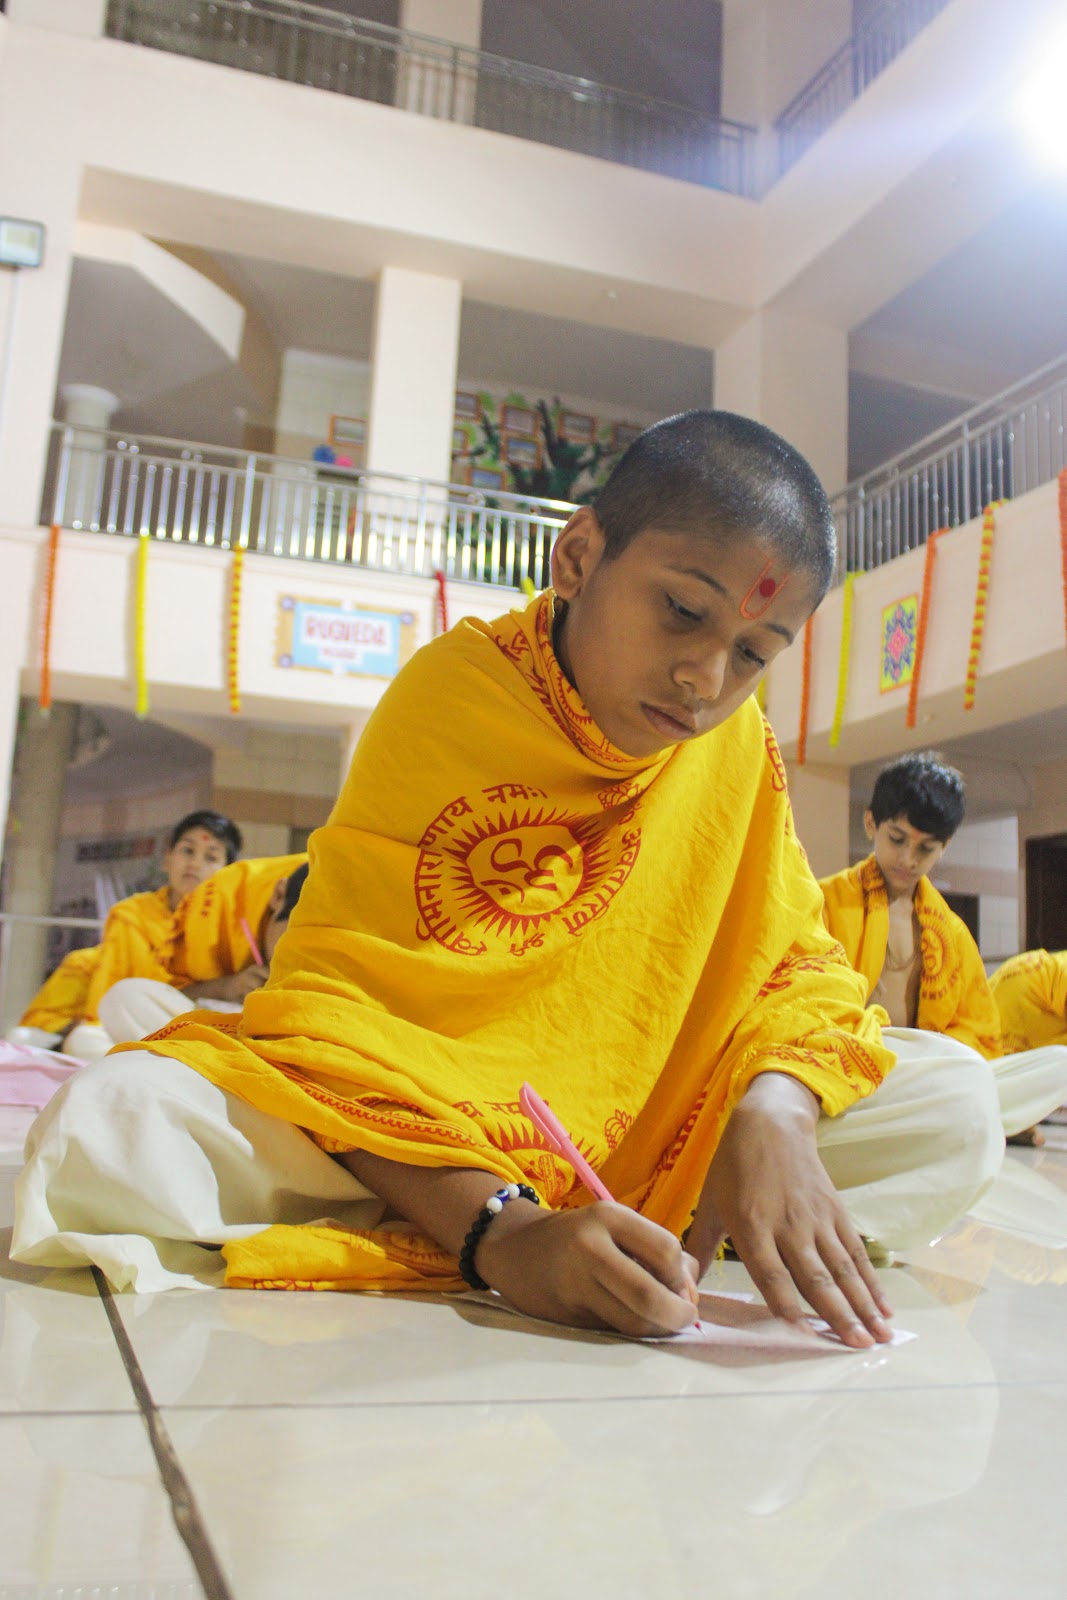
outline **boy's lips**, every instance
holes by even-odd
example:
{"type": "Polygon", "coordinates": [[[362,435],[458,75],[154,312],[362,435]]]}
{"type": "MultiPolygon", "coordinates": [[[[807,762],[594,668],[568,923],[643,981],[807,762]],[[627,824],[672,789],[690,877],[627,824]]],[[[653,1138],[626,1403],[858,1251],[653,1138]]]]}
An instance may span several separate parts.
{"type": "Polygon", "coordinates": [[[693,737],[697,731],[695,719],[680,710],[668,712],[657,706],[642,702],[641,709],[647,720],[657,732],[673,741],[681,741],[693,737]]]}

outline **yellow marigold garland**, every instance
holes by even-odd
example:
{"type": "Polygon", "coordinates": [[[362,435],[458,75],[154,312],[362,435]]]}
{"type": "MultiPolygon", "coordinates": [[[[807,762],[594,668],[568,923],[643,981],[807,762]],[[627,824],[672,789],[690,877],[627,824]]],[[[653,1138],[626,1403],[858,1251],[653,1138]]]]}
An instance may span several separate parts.
{"type": "Polygon", "coordinates": [[[233,552],[230,580],[228,625],[228,693],[229,709],[232,714],[239,714],[241,710],[238,657],[244,549],[238,546],[233,552]]]}
{"type": "Polygon", "coordinates": [[[989,504],[984,510],[975,599],[973,613],[968,662],[965,679],[964,706],[965,711],[972,710],[975,704],[977,679],[987,613],[992,550],[995,528],[995,511],[1005,502],[997,501],[989,504]]]}
{"type": "Polygon", "coordinates": [[[146,615],[147,571],[149,537],[146,532],[139,536],[136,559],[134,599],[134,661],[135,683],[135,713],[140,718],[146,717],[149,707],[149,696],[146,672],[146,615]]]}
{"type": "Polygon", "coordinates": [[[850,572],[846,575],[843,592],[841,633],[837,693],[834,716],[829,740],[830,748],[836,748],[840,740],[847,700],[852,624],[853,592],[855,580],[859,574],[850,572]]]}
{"type": "Polygon", "coordinates": [[[47,715],[50,711],[52,703],[51,676],[51,659],[54,601],[60,532],[59,524],[53,524],[50,529],[45,580],[40,640],[41,658],[38,705],[41,712],[47,715]]]}

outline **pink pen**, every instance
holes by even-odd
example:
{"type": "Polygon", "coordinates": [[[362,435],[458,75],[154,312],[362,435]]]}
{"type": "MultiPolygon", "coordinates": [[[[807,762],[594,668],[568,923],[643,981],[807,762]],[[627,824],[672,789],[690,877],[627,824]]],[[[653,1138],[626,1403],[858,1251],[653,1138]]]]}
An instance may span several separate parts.
{"type": "Polygon", "coordinates": [[[252,932],[248,922],[245,918],[240,918],[240,926],[248,942],[255,963],[259,966],[264,966],[264,962],[262,954],[252,932]]]}
{"type": "MultiPolygon", "coordinates": [[[[527,1083],[523,1083],[518,1100],[522,1111],[545,1140],[550,1150],[568,1162],[586,1187],[598,1200],[612,1201],[613,1197],[593,1169],[580,1153],[561,1123],[544,1100],[527,1083]]],[[[696,1288],[690,1279],[688,1297],[699,1313],[699,1301],[696,1288]]],[[[695,1326],[701,1331],[699,1314],[695,1326]]]]}

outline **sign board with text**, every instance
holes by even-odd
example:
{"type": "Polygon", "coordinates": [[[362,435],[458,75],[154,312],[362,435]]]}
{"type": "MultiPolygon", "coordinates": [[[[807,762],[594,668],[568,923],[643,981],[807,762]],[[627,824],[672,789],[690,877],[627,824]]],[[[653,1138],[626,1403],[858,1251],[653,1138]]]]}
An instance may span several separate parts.
{"type": "Polygon", "coordinates": [[[287,595],[279,597],[276,654],[276,666],[380,679],[392,679],[413,653],[415,646],[415,614],[387,608],[372,609],[347,605],[337,601],[319,600],[287,595]]]}

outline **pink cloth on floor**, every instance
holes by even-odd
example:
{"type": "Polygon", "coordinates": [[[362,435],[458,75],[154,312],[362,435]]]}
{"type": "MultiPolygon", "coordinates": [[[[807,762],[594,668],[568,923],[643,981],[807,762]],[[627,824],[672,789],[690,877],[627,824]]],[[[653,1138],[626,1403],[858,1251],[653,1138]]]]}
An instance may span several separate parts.
{"type": "Polygon", "coordinates": [[[77,1070],[84,1065],[83,1061],[57,1052],[0,1040],[0,1105],[29,1107],[39,1110],[46,1104],[62,1084],[77,1070]]]}

